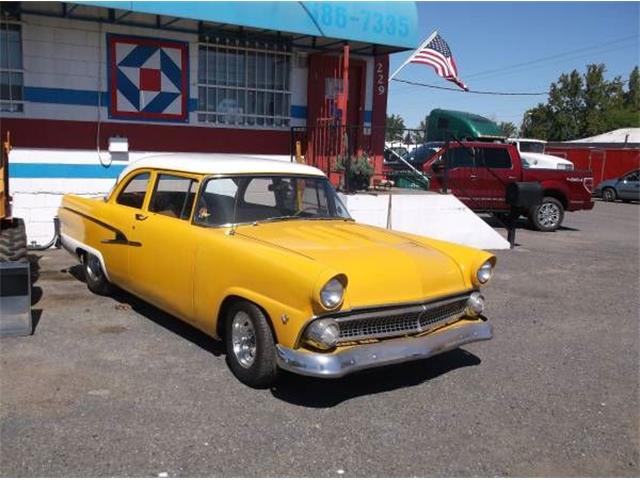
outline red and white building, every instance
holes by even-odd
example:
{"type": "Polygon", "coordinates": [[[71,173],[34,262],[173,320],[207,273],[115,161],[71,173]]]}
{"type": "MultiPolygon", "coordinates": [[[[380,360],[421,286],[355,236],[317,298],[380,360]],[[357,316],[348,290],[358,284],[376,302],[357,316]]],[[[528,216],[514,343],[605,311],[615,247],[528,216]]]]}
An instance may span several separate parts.
{"type": "Polygon", "coordinates": [[[239,153],[290,159],[299,140],[308,160],[334,175],[335,146],[344,140],[327,141],[326,125],[349,125],[349,154],[367,153],[380,174],[382,168],[389,54],[413,48],[418,44],[416,4],[410,2],[133,2],[3,2],[0,6],[0,128],[3,140],[9,131],[14,150],[10,154],[10,187],[14,196],[14,214],[26,220],[29,240],[44,244],[52,236],[55,211],[62,193],[100,194],[108,191],[118,173],[132,160],[146,152],[182,151],[189,152],[239,153]]]}

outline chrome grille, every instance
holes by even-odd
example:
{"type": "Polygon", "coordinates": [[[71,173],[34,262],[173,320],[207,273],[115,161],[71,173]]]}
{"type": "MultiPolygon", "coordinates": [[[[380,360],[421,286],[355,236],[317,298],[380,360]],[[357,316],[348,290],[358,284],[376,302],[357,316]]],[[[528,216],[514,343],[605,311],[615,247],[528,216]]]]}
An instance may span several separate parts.
{"type": "Polygon", "coordinates": [[[464,312],[469,294],[449,299],[405,308],[393,308],[364,313],[351,314],[336,319],[340,328],[340,334],[339,343],[349,342],[366,339],[373,339],[416,334],[426,332],[461,318],[464,312]]]}

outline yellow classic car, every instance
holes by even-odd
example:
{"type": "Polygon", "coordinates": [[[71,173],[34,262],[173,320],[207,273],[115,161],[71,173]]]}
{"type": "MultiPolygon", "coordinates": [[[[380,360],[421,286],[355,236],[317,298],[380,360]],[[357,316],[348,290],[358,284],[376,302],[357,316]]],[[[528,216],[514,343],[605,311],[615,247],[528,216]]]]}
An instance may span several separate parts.
{"type": "Polygon", "coordinates": [[[309,376],[336,378],[367,368],[429,357],[468,343],[492,338],[492,327],[483,315],[484,297],[478,290],[490,280],[496,260],[490,253],[446,242],[355,223],[322,171],[307,165],[233,155],[164,154],[146,157],[126,167],[107,197],[90,199],[66,194],[59,210],[62,245],[83,263],[87,287],[97,294],[109,295],[114,284],[226,343],[228,365],[239,380],[255,388],[273,385],[281,369],[309,376]]]}

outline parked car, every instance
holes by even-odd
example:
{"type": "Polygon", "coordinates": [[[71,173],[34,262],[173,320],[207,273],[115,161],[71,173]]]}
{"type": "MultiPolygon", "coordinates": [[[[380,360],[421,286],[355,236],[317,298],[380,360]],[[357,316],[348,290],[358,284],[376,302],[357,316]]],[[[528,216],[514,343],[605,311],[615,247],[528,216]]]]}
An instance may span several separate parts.
{"type": "Polygon", "coordinates": [[[621,200],[628,202],[634,200],[640,200],[640,170],[633,170],[620,177],[603,181],[598,185],[594,191],[594,196],[600,197],[604,200],[610,202],[621,200]]]}
{"type": "Polygon", "coordinates": [[[445,160],[448,164],[447,183],[448,189],[470,208],[478,212],[505,213],[511,210],[506,201],[507,185],[516,182],[538,182],[542,185],[544,197],[541,203],[522,213],[527,216],[535,228],[541,231],[555,231],[562,223],[565,211],[590,210],[594,205],[591,196],[593,177],[590,171],[571,171],[524,168],[519,153],[513,144],[495,142],[450,142],[435,153],[423,164],[423,172],[431,177],[431,190],[442,190],[445,179],[445,160]]]}
{"type": "Polygon", "coordinates": [[[316,377],[339,377],[362,369],[429,357],[464,344],[492,338],[492,328],[483,315],[484,298],[480,290],[491,278],[496,260],[493,254],[455,244],[355,223],[323,173],[312,166],[244,157],[178,154],[147,157],[126,167],[106,200],[65,195],[59,210],[62,246],[82,261],[88,288],[97,294],[108,294],[115,284],[226,343],[228,365],[240,381],[257,388],[272,385],[280,369],[316,377]]]}
{"type": "Polygon", "coordinates": [[[510,138],[506,141],[515,145],[520,155],[524,169],[525,168],[555,169],[566,170],[574,170],[575,168],[573,163],[563,158],[557,156],[546,154],[544,152],[546,141],[534,139],[522,138],[510,138]]]}

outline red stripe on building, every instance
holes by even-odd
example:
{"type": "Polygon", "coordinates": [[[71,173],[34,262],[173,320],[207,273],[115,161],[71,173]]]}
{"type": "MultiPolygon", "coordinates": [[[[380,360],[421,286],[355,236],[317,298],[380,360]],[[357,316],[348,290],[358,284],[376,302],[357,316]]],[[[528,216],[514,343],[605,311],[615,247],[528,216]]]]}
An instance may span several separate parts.
{"type": "MultiPolygon", "coordinates": [[[[127,137],[130,151],[148,151],[234,153],[288,155],[290,151],[290,132],[286,130],[279,131],[271,130],[200,127],[180,125],[154,125],[135,123],[122,123],[104,122],[99,127],[100,149],[108,149],[108,138],[116,136],[127,137]]],[[[6,139],[6,132],[10,130],[12,146],[26,148],[87,149],[97,149],[96,140],[99,125],[95,122],[69,121],[34,119],[4,118],[1,125],[1,136],[6,139]]]]}

